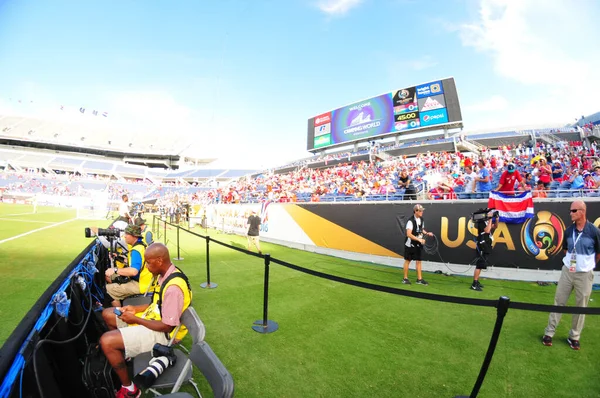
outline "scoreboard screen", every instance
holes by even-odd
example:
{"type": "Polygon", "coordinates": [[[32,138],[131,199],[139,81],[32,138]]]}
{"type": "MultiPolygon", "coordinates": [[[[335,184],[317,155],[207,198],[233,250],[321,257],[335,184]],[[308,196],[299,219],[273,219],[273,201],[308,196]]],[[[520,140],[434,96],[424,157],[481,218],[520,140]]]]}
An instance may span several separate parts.
{"type": "Polygon", "coordinates": [[[454,78],[448,78],[411,87],[400,89],[342,107],[308,119],[308,133],[307,150],[314,150],[370,138],[407,132],[415,132],[439,126],[461,122],[462,118],[454,78]]]}

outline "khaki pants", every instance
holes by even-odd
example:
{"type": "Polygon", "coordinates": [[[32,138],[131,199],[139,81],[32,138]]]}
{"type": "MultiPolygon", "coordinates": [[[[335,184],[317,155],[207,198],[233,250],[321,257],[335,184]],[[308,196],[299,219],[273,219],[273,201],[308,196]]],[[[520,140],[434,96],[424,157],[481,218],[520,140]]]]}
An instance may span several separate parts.
{"type": "MultiPolygon", "coordinates": [[[[564,306],[573,290],[575,290],[576,306],[581,307],[587,307],[590,297],[594,278],[593,271],[587,272],[570,272],[566,266],[563,266],[560,278],[558,283],[554,301],[554,305],[559,306],[564,306]]],[[[581,314],[572,314],[572,326],[569,332],[569,337],[574,340],[579,340],[584,325],[585,315],[581,314]]],[[[548,325],[545,330],[545,335],[554,336],[557,326],[560,321],[562,313],[550,313],[549,318],[548,325]]]]}
{"type": "Polygon", "coordinates": [[[128,282],[123,284],[111,283],[106,285],[107,292],[113,299],[118,300],[123,300],[123,299],[133,295],[141,294],[140,289],[139,282],[132,280],[128,282]]]}
{"type": "Polygon", "coordinates": [[[252,245],[259,251],[260,251],[260,249],[259,236],[247,236],[248,240],[248,248],[250,249],[252,245]]]}

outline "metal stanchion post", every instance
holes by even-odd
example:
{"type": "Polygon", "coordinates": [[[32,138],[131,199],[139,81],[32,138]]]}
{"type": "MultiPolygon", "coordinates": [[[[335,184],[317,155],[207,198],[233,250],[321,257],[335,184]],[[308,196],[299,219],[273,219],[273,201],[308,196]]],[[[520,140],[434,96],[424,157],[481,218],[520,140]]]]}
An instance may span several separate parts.
{"type": "Polygon", "coordinates": [[[164,226],[164,234],[163,236],[164,244],[167,245],[166,230],[167,232],[167,223],[165,219],[164,226]]]}
{"type": "Polygon", "coordinates": [[[258,320],[253,323],[252,329],[258,333],[265,334],[274,332],[278,330],[278,326],[277,322],[268,319],[268,296],[269,274],[270,254],[265,254],[264,261],[265,265],[264,286],[263,313],[263,320],[258,320]]]}
{"type": "Polygon", "coordinates": [[[176,240],[177,244],[177,258],[173,259],[176,260],[178,260],[179,261],[184,259],[180,256],[180,227],[181,226],[177,225],[177,236],[176,240]]]}
{"type": "Polygon", "coordinates": [[[208,288],[210,289],[215,288],[219,285],[218,284],[213,282],[211,284],[210,275],[210,253],[209,249],[210,237],[206,235],[206,262],[207,272],[206,270],[207,276],[207,282],[201,283],[200,287],[204,288],[208,288]]]}
{"type": "MultiPolygon", "coordinates": [[[[501,296],[498,302],[496,323],[491,337],[489,346],[478,377],[469,398],[476,398],[481,387],[485,377],[493,356],[499,337],[502,327],[504,318],[508,310],[510,302],[509,298],[505,296],[501,296]]],[[[465,396],[458,396],[455,398],[468,398],[465,396]]]]}

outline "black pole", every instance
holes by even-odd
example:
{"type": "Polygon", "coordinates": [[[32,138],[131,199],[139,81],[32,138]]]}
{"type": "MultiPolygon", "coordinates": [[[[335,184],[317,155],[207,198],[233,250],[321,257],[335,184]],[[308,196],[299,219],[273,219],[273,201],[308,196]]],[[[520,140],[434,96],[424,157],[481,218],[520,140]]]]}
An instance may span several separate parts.
{"type": "Polygon", "coordinates": [[[278,324],[272,320],[268,320],[268,298],[269,278],[269,274],[270,254],[265,254],[264,257],[265,270],[264,277],[264,286],[263,309],[263,320],[258,320],[253,323],[252,329],[258,332],[263,334],[270,333],[274,332],[278,330],[278,324]]]}
{"type": "Polygon", "coordinates": [[[180,255],[180,227],[181,226],[177,225],[177,235],[176,239],[177,245],[177,258],[174,259],[176,260],[183,260],[183,259],[180,255]]]}
{"type": "Polygon", "coordinates": [[[167,222],[165,219],[164,226],[164,237],[163,235],[164,244],[167,245],[166,230],[167,232],[167,222]]]}
{"type": "Polygon", "coordinates": [[[207,282],[202,283],[200,286],[203,288],[208,288],[210,289],[215,288],[219,285],[216,283],[211,283],[210,276],[210,237],[206,235],[205,241],[206,239],[206,266],[207,282]]]}
{"type": "Polygon", "coordinates": [[[509,298],[505,296],[501,296],[498,301],[496,321],[487,352],[485,357],[478,377],[469,398],[476,398],[482,385],[493,356],[499,337],[502,327],[504,318],[508,310],[510,302],[509,298]]]}

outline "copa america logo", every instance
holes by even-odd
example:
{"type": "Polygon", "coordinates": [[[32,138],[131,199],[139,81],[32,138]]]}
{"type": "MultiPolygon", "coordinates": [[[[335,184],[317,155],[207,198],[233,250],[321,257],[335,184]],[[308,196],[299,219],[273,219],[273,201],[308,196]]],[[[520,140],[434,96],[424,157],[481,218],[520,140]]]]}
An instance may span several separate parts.
{"type": "Polygon", "coordinates": [[[546,260],[560,252],[564,237],[564,231],[565,227],[563,221],[554,213],[545,210],[537,213],[535,217],[527,220],[524,224],[521,231],[521,243],[526,253],[538,260],[546,260]]]}

